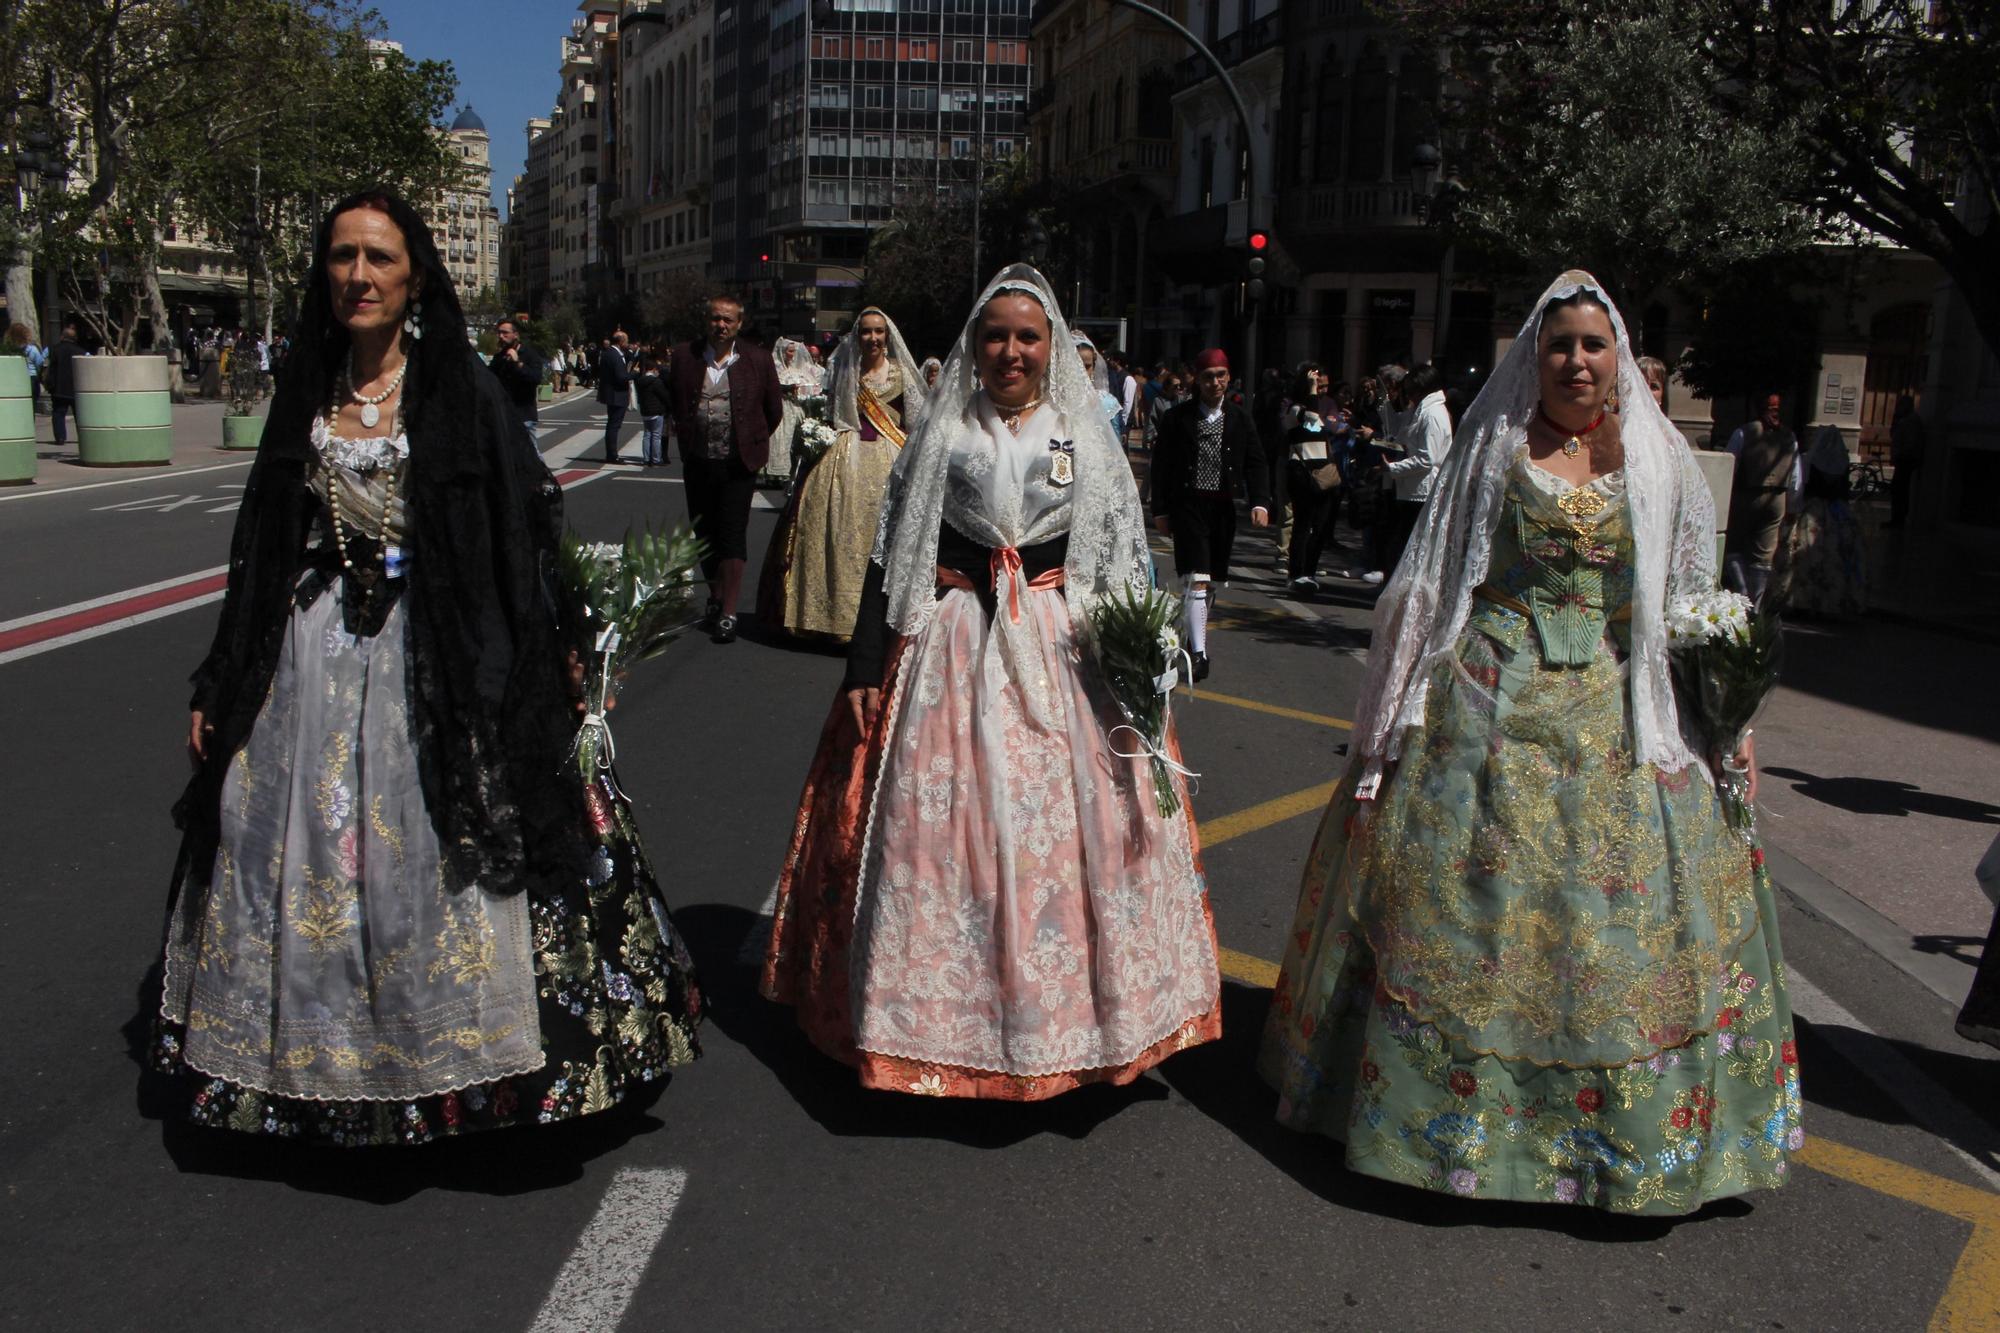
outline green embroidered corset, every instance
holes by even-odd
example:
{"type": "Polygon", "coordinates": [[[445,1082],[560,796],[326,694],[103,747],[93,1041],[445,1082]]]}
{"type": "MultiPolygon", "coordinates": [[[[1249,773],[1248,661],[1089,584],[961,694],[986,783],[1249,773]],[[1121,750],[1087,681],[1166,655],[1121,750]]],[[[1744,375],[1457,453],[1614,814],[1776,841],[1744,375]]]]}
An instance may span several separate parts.
{"type": "Polygon", "coordinates": [[[1478,589],[1468,628],[1486,634],[1514,652],[1525,646],[1530,626],[1546,666],[1578,668],[1592,664],[1608,630],[1621,653],[1629,653],[1634,547],[1622,470],[1576,489],[1530,462],[1524,454],[1509,474],[1496,529],[1486,582],[1478,589]]]}

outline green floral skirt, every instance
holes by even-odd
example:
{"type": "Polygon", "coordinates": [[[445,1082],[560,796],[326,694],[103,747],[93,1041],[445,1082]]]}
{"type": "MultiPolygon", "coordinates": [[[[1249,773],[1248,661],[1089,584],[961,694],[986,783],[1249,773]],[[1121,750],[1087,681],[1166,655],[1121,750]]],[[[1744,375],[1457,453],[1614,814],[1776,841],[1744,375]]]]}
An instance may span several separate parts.
{"type": "Polygon", "coordinates": [[[1621,669],[1609,651],[1585,670],[1557,670],[1476,631],[1432,679],[1426,719],[1364,822],[1343,782],[1315,838],[1260,1057],[1260,1072],[1280,1093],[1279,1120],[1344,1142],[1347,1166],[1362,1174],[1471,1197],[1584,1204],[1632,1213],[1685,1214],[1716,1198],[1781,1184],[1802,1138],[1798,1073],[1771,887],[1761,853],[1725,826],[1701,770],[1666,775],[1629,757],[1621,669]]]}

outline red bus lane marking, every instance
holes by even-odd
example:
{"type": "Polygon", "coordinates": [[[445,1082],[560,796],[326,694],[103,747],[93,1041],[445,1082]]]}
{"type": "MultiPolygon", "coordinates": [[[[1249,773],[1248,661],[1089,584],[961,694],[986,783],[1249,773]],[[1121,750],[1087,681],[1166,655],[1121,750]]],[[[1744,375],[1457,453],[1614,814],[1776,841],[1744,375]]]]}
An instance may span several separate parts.
{"type": "Polygon", "coordinates": [[[63,615],[0,633],[0,653],[43,642],[210,595],[227,587],[227,574],[223,573],[63,615]]]}
{"type": "MultiPolygon", "coordinates": [[[[0,664],[25,656],[38,646],[59,647],[80,640],[116,631],[124,622],[156,618],[175,610],[212,600],[227,587],[228,573],[224,571],[143,589],[126,596],[115,596],[81,604],[74,609],[27,616],[0,630],[0,664]]],[[[558,484],[566,490],[584,482],[609,475],[598,468],[575,468],[553,474],[558,484]]]]}

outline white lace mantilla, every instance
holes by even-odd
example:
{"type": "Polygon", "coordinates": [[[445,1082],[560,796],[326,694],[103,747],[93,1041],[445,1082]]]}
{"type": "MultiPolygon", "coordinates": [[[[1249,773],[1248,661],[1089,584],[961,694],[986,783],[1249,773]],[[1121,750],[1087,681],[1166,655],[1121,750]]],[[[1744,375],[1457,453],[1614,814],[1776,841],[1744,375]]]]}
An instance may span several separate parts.
{"type": "Polygon", "coordinates": [[[1508,474],[1524,452],[1528,427],[1539,405],[1538,336],[1543,313],[1552,302],[1587,290],[1604,303],[1617,341],[1619,423],[1625,459],[1622,477],[1634,532],[1635,558],[1630,689],[1636,758],[1672,772],[1698,761],[1681,733],[1668,663],[1664,608],[1670,600],[1716,586],[1713,501],[1684,439],[1654,403],[1617,308],[1594,276],[1574,270],[1559,277],[1539,298],[1508,351],[1465,415],[1411,543],[1376,607],[1368,666],[1355,718],[1358,753],[1369,761],[1358,788],[1373,788],[1385,762],[1398,759],[1405,732],[1423,721],[1429,680],[1436,665],[1450,659],[1472,608],[1474,590],[1486,580],[1508,474]]]}

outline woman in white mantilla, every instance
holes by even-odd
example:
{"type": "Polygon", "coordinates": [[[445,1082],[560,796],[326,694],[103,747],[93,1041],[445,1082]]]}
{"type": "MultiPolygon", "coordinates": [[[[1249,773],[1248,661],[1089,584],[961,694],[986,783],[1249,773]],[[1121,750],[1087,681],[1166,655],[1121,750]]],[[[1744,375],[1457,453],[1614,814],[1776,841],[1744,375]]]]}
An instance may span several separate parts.
{"type": "Polygon", "coordinates": [[[1782,1184],[1802,1139],[1797,1059],[1770,883],[1754,838],[1729,827],[1719,807],[1707,742],[1685,736],[1669,670],[1666,607],[1716,588],[1713,502],[1688,449],[1651,399],[1616,307],[1589,274],[1566,273],[1546,291],[1462,423],[1417,534],[1378,604],[1349,770],[1326,813],[1309,858],[1259,1062],[1285,1124],[1340,1139],[1353,1171],[1468,1197],[1585,1204],[1622,1212],[1687,1213],[1714,1199],[1782,1184]],[[1604,411],[1615,384],[1624,413],[1604,411]]]}
{"type": "Polygon", "coordinates": [[[759,589],[759,617],[793,634],[845,640],[852,631],[884,490],[899,453],[923,408],[924,389],[920,371],[892,320],[881,309],[869,306],[837,348],[826,371],[827,395],[838,439],[794,481],[793,495],[768,547],[759,589]]]}
{"type": "Polygon", "coordinates": [[[843,692],[821,737],[780,881],[763,991],[797,1007],[800,1024],[820,1048],[858,1068],[863,1085],[922,1094],[1038,1101],[1089,1082],[1128,1082],[1175,1051],[1220,1035],[1215,941],[1184,791],[1178,814],[1160,815],[1148,760],[1121,758],[1108,735],[1121,719],[1083,637],[1098,599],[1148,587],[1148,549],[1136,486],[1046,280],[1030,266],[1012,265],[983,292],[943,373],[924,421],[898,461],[881,518],[843,692]]]}
{"type": "Polygon", "coordinates": [[[813,357],[810,346],[797,340],[781,337],[774,341],[772,354],[784,400],[781,422],[772,435],[768,460],[758,479],[760,484],[785,485],[792,480],[795,469],[795,445],[800,424],[807,414],[804,403],[823,395],[824,370],[813,357]]]}

